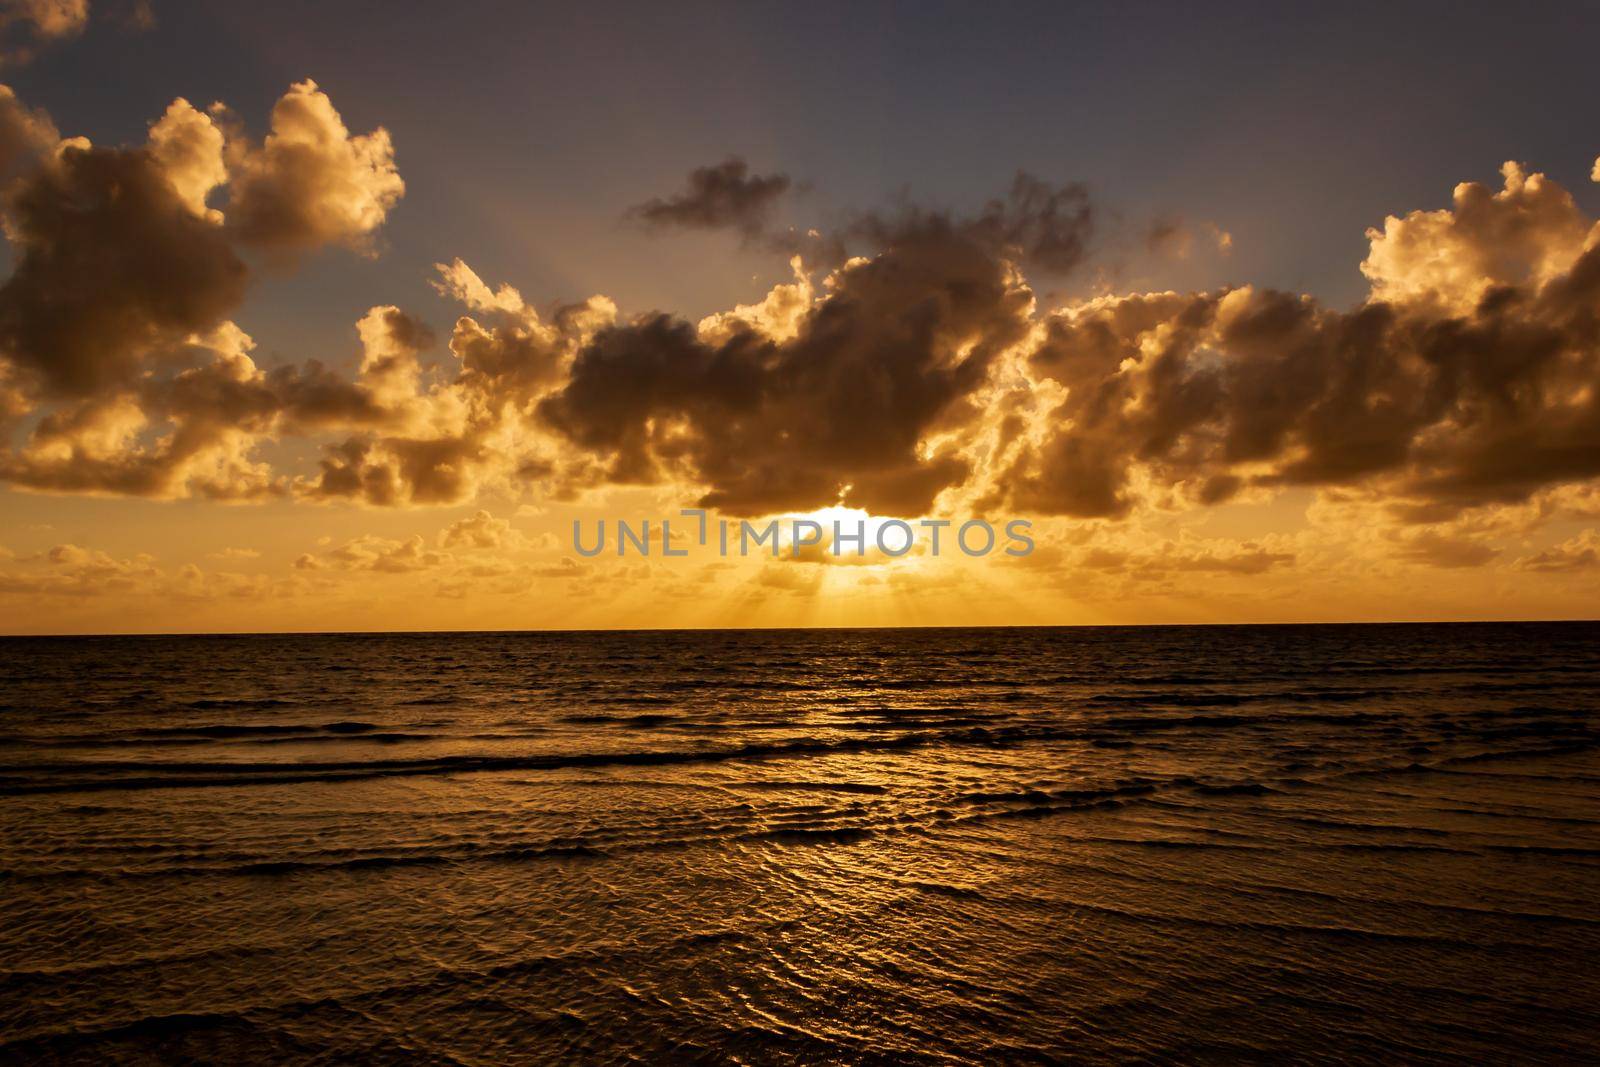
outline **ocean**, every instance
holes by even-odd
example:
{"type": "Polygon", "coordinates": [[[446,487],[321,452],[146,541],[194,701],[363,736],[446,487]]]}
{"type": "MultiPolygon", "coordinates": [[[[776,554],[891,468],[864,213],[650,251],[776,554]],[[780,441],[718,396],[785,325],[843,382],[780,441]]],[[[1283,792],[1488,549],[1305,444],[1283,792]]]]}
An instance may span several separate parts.
{"type": "Polygon", "coordinates": [[[839,1063],[1600,1061],[1600,624],[1510,624],[45,638],[0,640],[0,1059],[24,1062],[839,1063]]]}

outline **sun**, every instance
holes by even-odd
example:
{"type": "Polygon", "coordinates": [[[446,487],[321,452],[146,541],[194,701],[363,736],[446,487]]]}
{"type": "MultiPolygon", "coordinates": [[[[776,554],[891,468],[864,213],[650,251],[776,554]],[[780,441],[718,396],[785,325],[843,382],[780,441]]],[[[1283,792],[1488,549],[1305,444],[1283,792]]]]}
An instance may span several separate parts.
{"type": "Polygon", "coordinates": [[[797,552],[796,541],[800,536],[798,524],[815,523],[821,532],[818,539],[800,543],[798,552],[812,555],[820,561],[877,566],[908,562],[920,554],[920,545],[915,530],[916,520],[906,520],[891,516],[875,516],[864,509],[832,505],[805,512],[794,512],[783,515],[784,551],[797,552]]]}

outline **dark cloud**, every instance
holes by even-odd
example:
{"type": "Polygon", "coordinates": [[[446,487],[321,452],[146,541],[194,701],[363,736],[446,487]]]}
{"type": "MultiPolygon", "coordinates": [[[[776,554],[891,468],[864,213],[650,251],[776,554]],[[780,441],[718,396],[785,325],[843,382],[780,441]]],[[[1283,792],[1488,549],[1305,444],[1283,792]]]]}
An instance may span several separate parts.
{"type": "Polygon", "coordinates": [[[1065,276],[1084,261],[1094,232],[1095,212],[1087,187],[1079,183],[1053,185],[1023,171],[1017,172],[1006,195],[992,199],[972,215],[936,210],[906,199],[894,211],[862,213],[836,233],[801,232],[770,224],[774,207],[792,186],[787,174],[751,175],[745,162],[735,157],[716,165],[698,168],[689,175],[687,190],[673,197],[653,199],[628,210],[627,215],[653,226],[737,230],[746,240],[786,254],[801,254],[812,262],[835,265],[844,260],[851,246],[863,245],[868,253],[901,244],[906,237],[941,230],[988,247],[997,254],[1039,271],[1065,276]]]}
{"type": "Polygon", "coordinates": [[[477,473],[489,458],[487,446],[477,433],[467,433],[422,437],[360,435],[326,448],[318,479],[302,488],[303,494],[314,498],[349,499],[378,506],[451,504],[469,500],[476,486],[477,473]]]}
{"type": "Polygon", "coordinates": [[[1007,198],[992,200],[970,225],[977,232],[985,234],[1007,251],[1019,253],[1022,263],[1047,271],[1064,274],[1077,268],[1084,258],[1093,229],[1093,212],[1086,187],[1078,183],[1053,186],[1025,172],[1018,171],[1007,198]]]}
{"type": "Polygon", "coordinates": [[[864,215],[847,230],[846,239],[865,239],[874,250],[902,244],[907,238],[939,232],[980,245],[1000,257],[1043,272],[1066,275],[1082,264],[1094,231],[1095,212],[1087,188],[1078,182],[1055,186],[1019,170],[1006,196],[989,200],[977,214],[968,216],[906,202],[897,212],[864,215]]]}
{"type": "Polygon", "coordinates": [[[1192,223],[1175,214],[1164,213],[1151,220],[1143,229],[1143,245],[1146,253],[1168,259],[1183,260],[1189,258],[1198,245],[1208,246],[1219,254],[1227,254],[1232,248],[1232,236],[1213,222],[1192,223]]]}
{"type": "Polygon", "coordinates": [[[1180,488],[1196,503],[1218,503],[1245,486],[1380,484],[1395,500],[1440,519],[1469,507],[1520,502],[1546,487],[1600,477],[1600,302],[1600,249],[1590,248],[1547,281],[1489,286],[1476,303],[1464,308],[1434,299],[1375,300],[1350,312],[1332,311],[1305,297],[1254,288],[1207,294],[1160,294],[1098,300],[1053,317],[1029,362],[1037,376],[1065,387],[1067,398],[1049,411],[1047,440],[1016,453],[999,485],[998,496],[1018,508],[1083,517],[1123,515],[1142,498],[1135,482],[1180,488]]]}
{"type": "Polygon", "coordinates": [[[1489,563],[1501,554],[1500,550],[1471,538],[1455,537],[1429,529],[1423,529],[1413,534],[1397,537],[1392,555],[1403,561],[1450,569],[1479,567],[1489,563]]]}
{"type": "Polygon", "coordinates": [[[52,394],[87,395],[128,379],[152,351],[182,343],[189,335],[211,330],[243,300],[248,272],[220,227],[193,213],[148,149],[102,149],[65,143],[58,155],[5,193],[4,211],[16,266],[0,290],[0,354],[35,377],[52,394]]]}
{"type": "MultiPolygon", "coordinates": [[[[778,336],[726,315],[712,334],[661,314],[603,332],[576,356],[570,379],[538,408],[548,422],[577,445],[604,456],[603,479],[633,484],[685,477],[708,487],[702,503],[741,515],[841,501],[881,512],[916,513],[928,508],[939,493],[968,479],[971,463],[953,451],[924,448],[927,433],[973,420],[971,402],[998,355],[1026,334],[1032,295],[1014,272],[1016,262],[1063,274],[1080,265],[1093,230],[1093,213],[1082,185],[1052,186],[1019,172],[1008,193],[969,217],[907,204],[894,213],[863,215],[834,243],[832,258],[842,258],[844,243],[864,243],[872,255],[844,266],[827,295],[797,313],[791,335],[778,336]]],[[[696,171],[693,188],[722,189],[745,172],[725,166],[696,171]]],[[[730,213],[701,209],[726,197],[703,196],[655,204],[696,205],[694,218],[728,220],[730,213]]],[[[747,234],[760,233],[765,210],[738,217],[747,234]]]]}
{"type": "Polygon", "coordinates": [[[383,131],[352,139],[325,97],[309,82],[294,87],[274,112],[274,133],[261,148],[229,141],[213,116],[176,99],[138,147],[101,148],[79,138],[62,141],[44,113],[27,111],[8,89],[0,89],[0,177],[11,176],[0,197],[14,268],[0,289],[0,419],[12,423],[42,401],[46,406],[21,448],[0,456],[0,476],[14,484],[46,491],[251,498],[285,492],[289,481],[249,455],[257,442],[289,431],[395,423],[417,388],[415,347],[426,340],[424,328],[395,309],[376,309],[362,369],[354,382],[315,361],[260,371],[249,357],[250,341],[228,318],[244,299],[250,273],[236,249],[241,240],[276,246],[263,219],[277,218],[286,247],[362,239],[380,222],[399,189],[383,131]],[[208,204],[210,195],[237,177],[229,209],[243,214],[236,223],[208,204]],[[274,212],[251,211],[268,198],[280,206],[274,212]]]}
{"type": "Polygon", "coordinates": [[[89,21],[89,0],[0,0],[0,64],[19,65],[28,63],[43,45],[80,35],[89,21]]]}
{"type": "Polygon", "coordinates": [[[146,146],[101,149],[79,138],[60,142],[46,115],[26,110],[9,90],[0,91],[0,171],[23,170],[6,188],[0,206],[16,266],[0,290],[0,357],[51,396],[88,396],[124,385],[153,359],[221,326],[244,298],[249,272],[235,249],[236,238],[277,248],[361,240],[379,224],[401,190],[383,130],[352,139],[325,95],[308,82],[293,87],[274,110],[273,133],[260,148],[237,144],[230,149],[214,119],[178,99],[152,128],[146,146]],[[229,182],[233,178],[228,220],[206,204],[212,190],[229,182]]]}
{"type": "Polygon", "coordinates": [[[791,178],[781,173],[766,175],[751,174],[745,161],[735,156],[718,164],[697,168],[689,174],[686,190],[674,196],[651,199],[628,210],[628,216],[653,226],[701,229],[734,229],[752,238],[763,233],[775,204],[791,189],[791,178]]]}
{"type": "Polygon", "coordinates": [[[829,294],[804,313],[793,336],[780,341],[749,327],[734,326],[724,341],[706,340],[688,324],[661,314],[603,331],[577,354],[568,383],[540,404],[539,414],[575,444],[606,456],[608,480],[639,483],[680,476],[708,487],[702,503],[739,515],[808,507],[840,500],[881,513],[921,513],[939,492],[966,479],[969,464],[951,453],[929,453],[921,447],[927,434],[948,420],[965,421],[974,415],[965,405],[1000,351],[1023,337],[1031,296],[984,243],[939,221],[900,230],[880,255],[842,270],[829,294]]]}

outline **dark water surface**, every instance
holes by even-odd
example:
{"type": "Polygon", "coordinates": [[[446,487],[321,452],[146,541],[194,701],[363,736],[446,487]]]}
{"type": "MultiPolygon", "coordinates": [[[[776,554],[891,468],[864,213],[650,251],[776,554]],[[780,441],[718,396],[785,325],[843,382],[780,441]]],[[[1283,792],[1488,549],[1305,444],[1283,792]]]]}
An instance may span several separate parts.
{"type": "Polygon", "coordinates": [[[1026,1062],[1060,1060],[1544,1061],[1600,1059],[1600,625],[1483,625],[45,639],[0,640],[0,1059],[30,1061],[421,1061],[1026,1062]]]}

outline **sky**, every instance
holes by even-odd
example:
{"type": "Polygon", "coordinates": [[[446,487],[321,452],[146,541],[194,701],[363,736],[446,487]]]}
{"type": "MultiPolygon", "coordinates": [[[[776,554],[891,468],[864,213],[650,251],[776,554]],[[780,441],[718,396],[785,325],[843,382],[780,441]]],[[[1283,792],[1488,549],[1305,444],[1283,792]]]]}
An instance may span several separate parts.
{"type": "Polygon", "coordinates": [[[1303,11],[1265,4],[406,5],[141,3],[134,0],[7,0],[0,11],[0,556],[0,631],[8,633],[1325,621],[1591,617],[1600,587],[1600,100],[1589,54],[1600,14],[1590,5],[1369,4],[1303,11]],[[685,507],[733,524],[803,517],[869,533],[899,518],[923,535],[905,556],[781,543],[778,557],[699,545],[685,507]],[[921,521],[1029,523],[1032,553],[933,553],[921,521]],[[654,552],[584,556],[573,534],[651,521],[654,552]],[[662,518],[687,555],[662,556],[662,518]]]}

